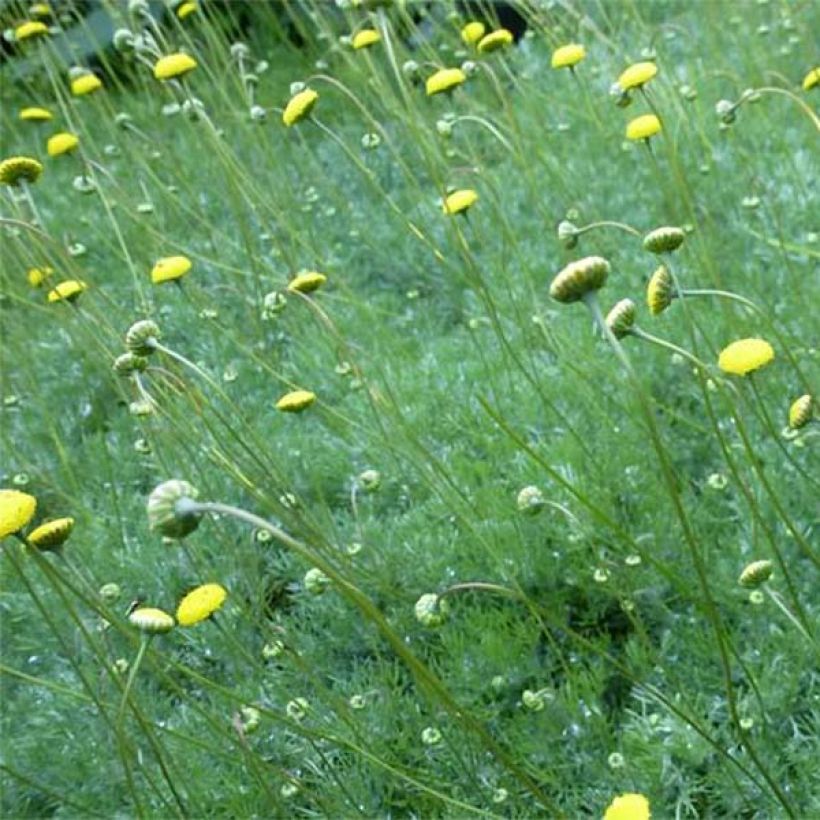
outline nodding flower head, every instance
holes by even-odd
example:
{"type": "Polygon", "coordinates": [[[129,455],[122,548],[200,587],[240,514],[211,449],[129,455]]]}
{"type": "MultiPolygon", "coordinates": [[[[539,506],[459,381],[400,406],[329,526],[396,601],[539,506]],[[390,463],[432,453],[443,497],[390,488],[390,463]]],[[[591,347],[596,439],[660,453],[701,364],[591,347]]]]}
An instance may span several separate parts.
{"type": "Polygon", "coordinates": [[[113,363],[113,368],[116,373],[123,376],[131,375],[136,372],[141,372],[147,369],[148,363],[147,357],[133,353],[129,351],[118,356],[113,363]]]}
{"type": "Polygon", "coordinates": [[[20,531],[30,522],[36,512],[37,502],[34,496],[12,489],[0,489],[0,539],[20,531]]]}
{"type": "Polygon", "coordinates": [[[813,413],[813,400],[811,395],[806,394],[801,396],[792,403],[789,409],[789,427],[794,430],[800,429],[805,426],[811,421],[813,413]]]}
{"type": "Polygon", "coordinates": [[[53,120],[53,115],[47,108],[33,106],[21,109],[18,116],[21,121],[41,122],[53,120]]]}
{"type": "Polygon", "coordinates": [[[315,271],[302,271],[293,278],[287,285],[287,291],[305,294],[318,290],[327,280],[327,277],[323,274],[315,271]]]}
{"type": "Polygon", "coordinates": [[[176,611],[176,619],[180,626],[192,626],[210,617],[221,608],[227,597],[227,590],[218,583],[207,583],[196,588],[184,596],[176,611]]]}
{"type": "Polygon", "coordinates": [[[807,91],[816,87],[820,87],[820,67],[816,67],[807,73],[802,82],[802,90],[807,91]]]}
{"type": "Polygon", "coordinates": [[[73,79],[70,84],[71,92],[73,96],[84,96],[102,88],[103,84],[99,77],[89,71],[73,79]]]}
{"type": "Polygon", "coordinates": [[[478,193],[472,189],[463,189],[455,191],[447,196],[442,203],[442,207],[444,214],[453,215],[466,212],[473,205],[478,201],[478,193]]]}
{"type": "Polygon", "coordinates": [[[484,23],[479,21],[472,21],[464,25],[461,30],[460,35],[463,42],[467,45],[473,45],[479,42],[485,34],[486,28],[484,23]]]}
{"type": "Polygon", "coordinates": [[[665,226],[656,229],[647,234],[643,240],[643,245],[646,250],[655,254],[671,253],[681,246],[685,239],[685,233],[681,228],[675,227],[665,226]]]}
{"type": "Polygon", "coordinates": [[[305,119],[312,111],[319,99],[319,94],[314,89],[306,88],[297,93],[290,99],[285,108],[282,115],[282,120],[285,126],[290,127],[305,119]]]}
{"type": "Polygon", "coordinates": [[[652,315],[658,315],[668,308],[672,301],[675,295],[675,291],[674,282],[667,266],[661,265],[656,270],[651,277],[647,285],[646,298],[647,304],[652,315]]]}
{"type": "Polygon", "coordinates": [[[0,161],[0,184],[11,186],[18,186],[21,182],[30,183],[36,182],[43,170],[42,164],[34,158],[25,156],[13,156],[0,161]]]}
{"type": "Polygon", "coordinates": [[[758,560],[747,565],[743,570],[738,580],[740,585],[750,588],[757,588],[771,578],[773,571],[773,565],[771,561],[767,560],[758,560]]]}
{"type": "Polygon", "coordinates": [[[190,271],[192,267],[192,263],[190,259],[181,255],[176,256],[165,257],[158,260],[153,267],[151,271],[151,279],[152,283],[157,284],[180,279],[190,271]]]}
{"type": "Polygon", "coordinates": [[[414,613],[417,621],[427,628],[436,628],[442,626],[447,620],[449,613],[449,606],[446,600],[433,593],[428,593],[421,596],[414,605],[414,613]]]}
{"type": "Polygon", "coordinates": [[[647,140],[661,132],[662,128],[661,122],[657,116],[653,114],[647,114],[637,117],[629,122],[626,129],[626,135],[627,139],[635,141],[640,140],[647,140]]]}
{"type": "Polygon", "coordinates": [[[634,302],[630,298],[625,298],[616,303],[607,315],[605,320],[607,325],[615,337],[619,339],[629,334],[634,326],[635,321],[636,307],[634,302]]]}
{"type": "Polygon", "coordinates": [[[478,43],[477,50],[481,53],[490,53],[505,47],[513,43],[514,38],[511,32],[506,29],[502,28],[491,32],[484,36],[478,43]]]}
{"type": "Polygon", "coordinates": [[[763,339],[755,338],[747,338],[732,343],[722,350],[719,356],[718,365],[721,370],[730,374],[745,376],[771,363],[775,359],[775,354],[771,345],[763,339]]]}
{"type": "Polygon", "coordinates": [[[465,72],[459,68],[439,69],[427,79],[425,84],[426,94],[429,96],[449,91],[466,82],[467,76],[465,72]]]}
{"type": "Polygon", "coordinates": [[[584,59],[586,55],[586,51],[584,46],[580,44],[570,44],[560,47],[553,51],[551,62],[551,68],[572,68],[584,59]]]}
{"type": "Polygon", "coordinates": [[[360,29],[352,38],[351,43],[353,49],[358,50],[369,47],[381,41],[381,34],[375,29],[370,28],[360,29]]]}
{"type": "Polygon", "coordinates": [[[125,343],[128,350],[132,353],[142,356],[147,356],[154,352],[156,348],[156,344],[162,335],[159,327],[153,320],[139,320],[132,325],[125,334],[125,343]]]}
{"type": "Polygon", "coordinates": [[[141,632],[148,635],[153,635],[166,633],[172,630],[175,625],[175,621],[173,617],[161,609],[149,607],[140,607],[131,612],[128,618],[131,624],[141,632]]]}
{"type": "Polygon", "coordinates": [[[546,504],[546,500],[541,489],[533,485],[529,485],[521,489],[517,495],[516,500],[517,509],[522,513],[529,515],[535,515],[545,508],[546,504]]]}
{"type": "Polygon", "coordinates": [[[557,232],[559,240],[565,248],[572,249],[577,245],[579,237],[579,229],[575,224],[567,220],[563,220],[558,224],[557,232]]]}
{"type": "Polygon", "coordinates": [[[49,303],[65,301],[66,302],[75,302],[83,292],[87,289],[88,285],[84,282],[80,280],[66,280],[57,284],[47,295],[47,300],[49,303]]]}
{"type": "Polygon", "coordinates": [[[626,69],[619,77],[616,84],[624,91],[642,87],[658,74],[658,70],[657,65],[653,62],[646,61],[633,64],[626,69]]]}
{"type": "Polygon", "coordinates": [[[60,132],[49,138],[47,142],[47,152],[49,156],[59,156],[76,150],[79,144],[79,138],[74,134],[67,132],[60,132]]]}
{"type": "Polygon", "coordinates": [[[182,539],[197,528],[203,513],[189,508],[198,496],[197,489],[184,480],[169,480],[157,486],[148,497],[147,510],[150,528],[169,538],[182,539]]]}
{"type": "Polygon", "coordinates": [[[183,53],[176,53],[160,58],[154,66],[153,71],[154,77],[159,80],[165,80],[178,78],[194,70],[198,65],[197,61],[190,55],[183,53]]]}
{"type": "Polygon", "coordinates": [[[601,256],[590,256],[572,262],[559,272],[550,286],[550,296],[557,301],[565,303],[571,303],[580,300],[589,293],[601,288],[606,281],[610,270],[610,263],[601,256]]]}
{"type": "Polygon", "coordinates": [[[14,39],[19,42],[29,39],[43,36],[48,34],[48,27],[42,21],[27,21],[14,28],[14,39]]]}
{"type": "Polygon", "coordinates": [[[639,793],[627,793],[615,797],[605,811],[604,820],[650,820],[650,805],[648,799],[643,795],[639,793]]]}
{"type": "Polygon", "coordinates": [[[27,535],[27,541],[38,549],[45,550],[55,550],[62,546],[69,537],[74,527],[75,520],[69,516],[43,523],[27,535]]]}
{"type": "Polygon", "coordinates": [[[313,404],[317,398],[314,392],[299,389],[289,392],[282,396],[276,403],[276,408],[282,412],[298,413],[304,410],[313,404]]]}

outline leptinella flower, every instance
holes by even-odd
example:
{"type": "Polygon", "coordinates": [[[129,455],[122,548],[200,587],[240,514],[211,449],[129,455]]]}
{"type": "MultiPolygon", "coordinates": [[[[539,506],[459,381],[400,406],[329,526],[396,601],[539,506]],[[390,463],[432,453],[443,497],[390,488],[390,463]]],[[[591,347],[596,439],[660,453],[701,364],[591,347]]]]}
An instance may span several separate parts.
{"type": "Polygon", "coordinates": [[[188,593],[181,601],[176,612],[176,619],[180,626],[192,626],[212,616],[216,611],[220,609],[227,597],[227,590],[218,583],[209,583],[200,586],[188,593]]]}
{"type": "Polygon", "coordinates": [[[0,184],[11,186],[18,186],[21,182],[30,183],[36,182],[43,170],[42,164],[34,158],[25,156],[13,156],[0,161],[0,184]]]}
{"type": "Polygon", "coordinates": [[[86,72],[72,79],[70,84],[71,92],[74,96],[83,96],[92,93],[98,89],[102,88],[103,84],[99,77],[91,72],[86,72]]]}
{"type": "Polygon", "coordinates": [[[166,633],[172,630],[176,623],[173,617],[161,609],[150,607],[140,607],[131,612],[128,618],[131,624],[135,626],[139,631],[149,636],[166,633]]]}
{"type": "Polygon", "coordinates": [[[682,245],[685,239],[685,233],[681,228],[675,227],[665,226],[656,229],[647,234],[644,238],[643,243],[644,248],[652,253],[656,254],[671,253],[682,245]]]}
{"type": "Polygon", "coordinates": [[[147,511],[149,528],[168,538],[182,539],[197,528],[203,514],[190,507],[198,496],[198,491],[194,486],[184,480],[169,480],[157,486],[150,495],[147,502],[147,511]]]}
{"type": "Polygon", "coordinates": [[[479,197],[476,191],[472,189],[461,189],[453,192],[446,197],[442,204],[443,212],[448,215],[453,215],[465,212],[477,202],[479,197]]]}
{"type": "Polygon", "coordinates": [[[32,106],[21,109],[18,116],[21,121],[41,122],[53,120],[53,114],[47,109],[42,107],[32,106]]]}
{"type": "Polygon", "coordinates": [[[65,543],[73,531],[75,520],[69,516],[47,522],[40,525],[27,535],[27,542],[41,550],[57,550],[65,543]]]}
{"type": "Polygon", "coordinates": [[[513,43],[514,38],[511,32],[506,29],[502,28],[486,34],[478,43],[477,50],[481,53],[490,53],[503,48],[513,43]]]}
{"type": "Polygon", "coordinates": [[[285,126],[290,127],[305,119],[312,111],[319,99],[319,94],[314,89],[306,88],[297,93],[290,99],[285,108],[282,115],[282,120],[285,126]]]}
{"type": "Polygon", "coordinates": [[[33,518],[37,507],[37,502],[35,497],[19,491],[10,489],[0,489],[0,539],[21,531],[33,518]]]}
{"type": "Polygon", "coordinates": [[[48,139],[47,144],[47,151],[48,155],[53,157],[69,153],[77,149],[79,143],[79,139],[75,134],[68,132],[59,132],[48,139]]]}
{"type": "Polygon", "coordinates": [[[653,274],[648,283],[646,293],[646,299],[651,315],[658,315],[664,311],[669,306],[676,295],[674,283],[671,274],[666,266],[660,265],[653,274]]]}
{"type": "Polygon", "coordinates": [[[43,36],[49,34],[48,27],[42,21],[27,21],[14,28],[14,37],[16,41],[21,42],[29,39],[43,36]]]}
{"type": "Polygon", "coordinates": [[[565,303],[571,303],[583,299],[586,295],[599,289],[604,285],[610,271],[610,265],[607,260],[599,256],[589,256],[571,263],[559,272],[550,286],[550,296],[557,301],[565,303]]]}
{"type": "Polygon", "coordinates": [[[771,363],[775,357],[774,351],[771,345],[763,339],[755,338],[746,338],[732,343],[722,350],[719,356],[718,365],[721,370],[730,374],[745,376],[771,363]]]}
{"type": "Polygon", "coordinates": [[[353,49],[358,50],[367,48],[381,41],[381,34],[375,29],[370,28],[360,29],[352,38],[351,43],[353,49]]]}
{"type": "Polygon", "coordinates": [[[651,815],[649,801],[645,796],[639,793],[625,793],[614,798],[606,810],[604,816],[604,820],[650,820],[651,815]]]}
{"type": "Polygon", "coordinates": [[[428,628],[436,628],[442,626],[447,620],[449,613],[449,606],[446,600],[433,593],[428,593],[421,596],[416,602],[414,606],[414,615],[419,623],[428,628]]]}
{"type": "Polygon", "coordinates": [[[179,280],[191,270],[192,266],[191,260],[183,255],[160,258],[151,269],[151,283],[158,284],[169,281],[179,280]]]}
{"type": "Polygon", "coordinates": [[[797,430],[803,428],[812,420],[813,414],[813,397],[809,394],[804,394],[795,400],[790,406],[788,415],[789,423],[789,427],[793,430],[797,430]]]}
{"type": "Polygon", "coordinates": [[[47,295],[47,301],[51,303],[63,301],[70,302],[76,301],[83,292],[89,287],[84,281],[78,280],[66,280],[57,284],[47,295]]]}
{"type": "Polygon", "coordinates": [[[155,79],[162,80],[176,79],[187,74],[197,68],[198,64],[196,60],[191,56],[181,52],[167,55],[159,59],[154,66],[153,73],[155,79]]]}
{"type": "Polygon", "coordinates": [[[198,10],[198,4],[192,0],[187,0],[178,6],[177,7],[175,13],[179,20],[183,20],[198,10]]]}
{"type": "Polygon", "coordinates": [[[572,68],[583,60],[586,56],[586,51],[583,45],[574,43],[562,46],[554,50],[551,59],[551,67],[556,69],[561,68],[572,68]]]}
{"type": "Polygon", "coordinates": [[[759,560],[750,563],[744,568],[739,577],[738,581],[740,585],[749,588],[756,588],[770,579],[773,573],[773,565],[771,561],[767,560],[759,560]]]}
{"type": "Polygon", "coordinates": [[[464,25],[461,30],[460,35],[463,42],[467,45],[474,45],[480,41],[484,35],[486,30],[485,23],[478,21],[471,21],[464,25]]]}
{"type": "Polygon", "coordinates": [[[327,281],[327,277],[323,274],[315,271],[303,271],[298,274],[287,284],[287,291],[305,294],[313,292],[320,288],[327,281]]]}
{"type": "Polygon", "coordinates": [[[816,67],[807,73],[802,82],[802,88],[804,91],[808,91],[813,88],[820,87],[820,67],[816,67]]]}
{"type": "Polygon", "coordinates": [[[605,320],[606,324],[612,332],[615,337],[619,339],[630,334],[635,323],[636,309],[635,303],[630,298],[625,298],[616,303],[606,316],[605,320]]]}
{"type": "Polygon", "coordinates": [[[647,140],[661,132],[662,128],[661,122],[657,116],[653,114],[645,114],[633,119],[627,124],[626,133],[626,138],[634,141],[641,140],[647,140]]]}
{"type": "Polygon", "coordinates": [[[616,84],[624,91],[628,91],[642,87],[658,74],[658,70],[657,66],[654,62],[644,61],[629,66],[619,77],[616,84]]]}
{"type": "Polygon", "coordinates": [[[126,347],[130,352],[139,356],[147,356],[154,352],[156,348],[156,344],[161,337],[161,332],[159,326],[151,320],[139,320],[130,327],[126,333],[125,340],[126,347]]]}
{"type": "Polygon", "coordinates": [[[299,389],[300,390],[291,391],[282,396],[276,403],[276,408],[282,412],[299,413],[311,406],[316,400],[316,394],[310,391],[299,389]]]}
{"type": "Polygon", "coordinates": [[[426,95],[431,96],[441,93],[450,91],[466,82],[467,76],[463,70],[459,68],[448,68],[439,70],[427,78],[425,85],[426,95]]]}

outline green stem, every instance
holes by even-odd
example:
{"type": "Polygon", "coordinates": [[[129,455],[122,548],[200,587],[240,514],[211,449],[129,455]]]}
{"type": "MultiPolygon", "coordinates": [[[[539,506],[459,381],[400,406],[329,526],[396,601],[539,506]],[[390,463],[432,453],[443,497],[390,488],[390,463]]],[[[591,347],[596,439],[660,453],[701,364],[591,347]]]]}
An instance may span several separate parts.
{"type": "Polygon", "coordinates": [[[153,636],[144,634],[141,639],[140,646],[129,671],[129,674],[118,711],[117,723],[119,726],[122,722],[131,691],[136,678],[137,673],[153,636]]]}
{"type": "Polygon", "coordinates": [[[630,328],[629,334],[650,343],[669,350],[682,356],[702,370],[706,370],[708,366],[695,356],[684,349],[672,343],[655,336],[637,327],[630,328]]]}

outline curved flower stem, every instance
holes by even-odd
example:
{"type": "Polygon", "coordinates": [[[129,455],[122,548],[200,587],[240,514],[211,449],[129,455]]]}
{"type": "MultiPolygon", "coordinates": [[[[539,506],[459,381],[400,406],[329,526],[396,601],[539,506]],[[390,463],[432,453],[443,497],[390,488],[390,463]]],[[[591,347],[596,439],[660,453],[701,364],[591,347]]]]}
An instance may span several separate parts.
{"type": "Polygon", "coordinates": [[[788,608],[778,593],[770,588],[767,583],[763,588],[765,592],[769,597],[795,627],[811,644],[816,653],[820,654],[820,649],[815,640],[795,616],[788,608]]]}
{"type": "Polygon", "coordinates": [[[504,147],[508,151],[512,153],[514,150],[511,144],[501,133],[497,127],[484,118],[476,115],[465,114],[457,117],[453,120],[453,124],[460,122],[474,122],[480,124],[494,136],[504,147]]]}
{"type": "Polygon", "coordinates": [[[638,230],[627,224],[615,221],[607,220],[595,222],[577,229],[575,236],[579,236],[593,229],[601,227],[610,227],[619,229],[637,237],[641,237],[641,233],[638,230]]]}
{"type": "Polygon", "coordinates": [[[138,651],[130,668],[128,677],[118,711],[117,716],[117,724],[120,729],[122,723],[127,705],[136,677],[137,673],[153,637],[153,635],[147,634],[143,634],[138,651]]]}
{"type": "Polygon", "coordinates": [[[437,596],[440,601],[448,596],[462,591],[475,590],[495,593],[519,600],[523,600],[522,595],[517,591],[501,585],[485,582],[465,582],[451,586],[437,596]]]}
{"type": "Polygon", "coordinates": [[[645,341],[667,349],[682,356],[702,370],[706,370],[708,366],[695,356],[679,346],[648,333],[638,327],[634,326],[629,330],[629,334],[645,341]]]}
{"type": "Polygon", "coordinates": [[[20,187],[27,202],[33,218],[41,229],[45,229],[45,225],[35,203],[29,186],[27,182],[24,180],[20,182],[20,187]]]}
{"type": "MultiPolygon", "coordinates": [[[[753,93],[766,94],[772,94],[786,96],[798,105],[809,118],[817,130],[820,131],[820,119],[805,102],[792,92],[785,89],[774,87],[761,87],[752,89],[753,93]]],[[[745,99],[742,98],[740,102],[745,102],[745,99]]]]}

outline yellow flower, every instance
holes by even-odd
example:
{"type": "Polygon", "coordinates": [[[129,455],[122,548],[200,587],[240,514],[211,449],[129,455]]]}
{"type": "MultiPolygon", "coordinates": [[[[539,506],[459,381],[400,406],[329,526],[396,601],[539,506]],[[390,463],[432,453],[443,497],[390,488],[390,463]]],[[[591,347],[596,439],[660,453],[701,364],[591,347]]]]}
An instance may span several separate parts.
{"type": "Polygon", "coordinates": [[[628,67],[619,77],[617,83],[620,88],[625,91],[635,88],[639,88],[655,77],[658,71],[657,65],[652,62],[639,62],[628,67]]]}
{"type": "Polygon", "coordinates": [[[551,64],[552,68],[556,68],[573,67],[586,57],[586,52],[585,47],[580,44],[568,44],[557,49],[552,53],[551,64]]]}
{"type": "Polygon", "coordinates": [[[47,143],[47,152],[49,156],[58,156],[75,150],[79,144],[79,138],[74,134],[67,132],[61,132],[50,137],[47,143]]]}
{"type": "Polygon", "coordinates": [[[155,78],[159,80],[165,80],[179,77],[184,75],[195,69],[198,65],[195,59],[189,55],[184,53],[175,53],[160,58],[154,66],[153,73],[155,78]]]}
{"type": "Polygon", "coordinates": [[[449,91],[464,83],[467,78],[465,73],[459,68],[452,68],[448,69],[440,69],[432,75],[426,80],[426,94],[429,96],[439,93],[449,91]]]}
{"type": "Polygon", "coordinates": [[[33,158],[24,156],[14,156],[0,161],[0,184],[12,186],[17,186],[20,182],[35,183],[42,172],[43,168],[42,164],[37,160],[33,158]]]}
{"type": "Polygon", "coordinates": [[[720,369],[727,373],[738,375],[745,375],[763,367],[773,361],[775,357],[774,351],[770,344],[764,340],[757,338],[747,338],[735,342],[726,347],[719,355],[718,365],[720,369]]]}
{"type": "Polygon", "coordinates": [[[816,67],[807,73],[802,82],[802,87],[805,92],[820,85],[820,67],[816,67]]]}
{"type": "Polygon", "coordinates": [[[452,215],[464,212],[470,208],[478,199],[478,195],[476,191],[472,189],[461,189],[452,193],[445,198],[442,207],[445,214],[452,215]]]}
{"type": "Polygon", "coordinates": [[[512,33],[508,30],[503,28],[491,32],[482,38],[479,42],[477,48],[480,53],[489,53],[498,50],[511,44],[514,39],[512,33]]]}
{"type": "Polygon", "coordinates": [[[46,17],[51,15],[52,11],[50,6],[46,3],[34,3],[29,8],[29,13],[36,17],[46,17]]]}
{"type": "Polygon", "coordinates": [[[184,256],[174,256],[159,259],[153,267],[151,271],[151,279],[152,283],[157,284],[169,281],[178,280],[190,271],[192,264],[190,260],[184,256]]]}
{"type": "Polygon", "coordinates": [[[175,621],[172,616],[160,609],[148,607],[142,607],[133,611],[129,616],[129,621],[142,632],[149,634],[157,634],[166,633],[173,629],[175,625],[175,621]]]}
{"type": "Polygon", "coordinates": [[[73,302],[79,297],[82,292],[86,290],[88,286],[85,282],[78,280],[66,280],[57,284],[47,295],[47,300],[49,303],[61,301],[73,302]]]}
{"type": "Polygon", "coordinates": [[[12,489],[0,489],[0,539],[19,531],[28,524],[35,514],[37,502],[33,496],[12,489]]]}
{"type": "Polygon", "coordinates": [[[799,429],[807,425],[811,421],[813,410],[813,400],[810,394],[806,394],[801,396],[792,403],[789,410],[789,427],[795,430],[799,429]]]}
{"type": "Polygon", "coordinates": [[[94,92],[103,86],[102,81],[94,74],[89,72],[78,77],[71,81],[71,91],[74,96],[82,96],[94,92]]]}
{"type": "Polygon", "coordinates": [[[227,596],[227,591],[220,584],[210,583],[198,587],[186,595],[179,604],[176,613],[176,618],[180,626],[192,626],[209,617],[222,606],[227,596]]]}
{"type": "Polygon", "coordinates": [[[550,286],[550,295],[553,299],[565,303],[570,303],[581,300],[587,293],[601,288],[606,281],[610,270],[610,265],[607,260],[599,256],[589,256],[571,263],[559,272],[550,286]]]}
{"type": "Polygon", "coordinates": [[[471,46],[481,40],[485,33],[486,29],[485,24],[479,21],[473,21],[465,24],[461,31],[461,38],[464,43],[471,46]]]}
{"type": "Polygon", "coordinates": [[[671,274],[666,266],[660,265],[656,270],[651,277],[647,286],[646,297],[647,304],[652,315],[658,315],[664,311],[671,303],[675,295],[674,290],[674,283],[671,274]]]}
{"type": "Polygon", "coordinates": [[[198,10],[198,4],[192,0],[188,0],[179,5],[176,10],[176,15],[179,20],[183,20],[193,13],[198,10]]]}
{"type": "Polygon", "coordinates": [[[607,809],[604,816],[604,820],[650,820],[651,816],[649,802],[646,797],[641,794],[635,793],[627,793],[614,798],[607,809]]]}
{"type": "Polygon", "coordinates": [[[668,226],[664,226],[653,230],[644,237],[643,244],[644,248],[649,251],[656,254],[670,253],[682,245],[685,239],[685,232],[680,228],[668,226]]]}
{"type": "Polygon", "coordinates": [[[626,137],[631,140],[635,140],[648,139],[657,134],[662,130],[661,122],[655,114],[647,114],[637,117],[629,122],[626,129],[626,137]]]}
{"type": "Polygon", "coordinates": [[[758,560],[747,565],[743,570],[738,580],[739,584],[746,587],[754,588],[758,587],[770,579],[773,573],[773,565],[771,561],[767,560],[758,560]]]}
{"type": "Polygon", "coordinates": [[[69,517],[65,517],[42,524],[32,531],[27,537],[28,542],[39,549],[46,550],[59,548],[69,537],[73,529],[75,522],[73,518],[69,517]]]}
{"type": "Polygon", "coordinates": [[[316,399],[316,395],[312,392],[300,389],[286,393],[276,403],[276,408],[283,412],[299,413],[314,403],[316,399]]]}
{"type": "Polygon", "coordinates": [[[616,303],[606,316],[605,320],[606,324],[617,339],[622,338],[630,333],[635,323],[636,308],[634,303],[631,299],[625,298],[616,303]]]}
{"type": "Polygon", "coordinates": [[[19,119],[23,121],[35,121],[35,122],[52,120],[53,114],[47,109],[40,107],[27,107],[20,110],[19,115],[19,119]]]}
{"type": "Polygon", "coordinates": [[[32,268],[27,271],[27,279],[30,286],[34,288],[40,287],[46,279],[54,272],[52,268],[46,266],[41,268],[32,268]]]}
{"type": "Polygon", "coordinates": [[[48,34],[48,27],[43,23],[39,21],[26,21],[15,28],[14,32],[16,41],[23,41],[30,38],[48,34]]]}
{"type": "Polygon", "coordinates": [[[375,44],[381,41],[381,35],[376,29],[362,29],[353,36],[352,41],[352,47],[357,50],[365,48],[375,44]]]}
{"type": "Polygon", "coordinates": [[[290,127],[299,122],[309,115],[319,98],[318,92],[311,89],[307,88],[294,95],[287,104],[282,115],[282,120],[285,126],[290,127]]]}
{"type": "Polygon", "coordinates": [[[287,290],[291,292],[308,293],[315,291],[325,283],[327,278],[324,274],[313,271],[305,271],[300,273],[292,280],[288,283],[287,290]]]}

